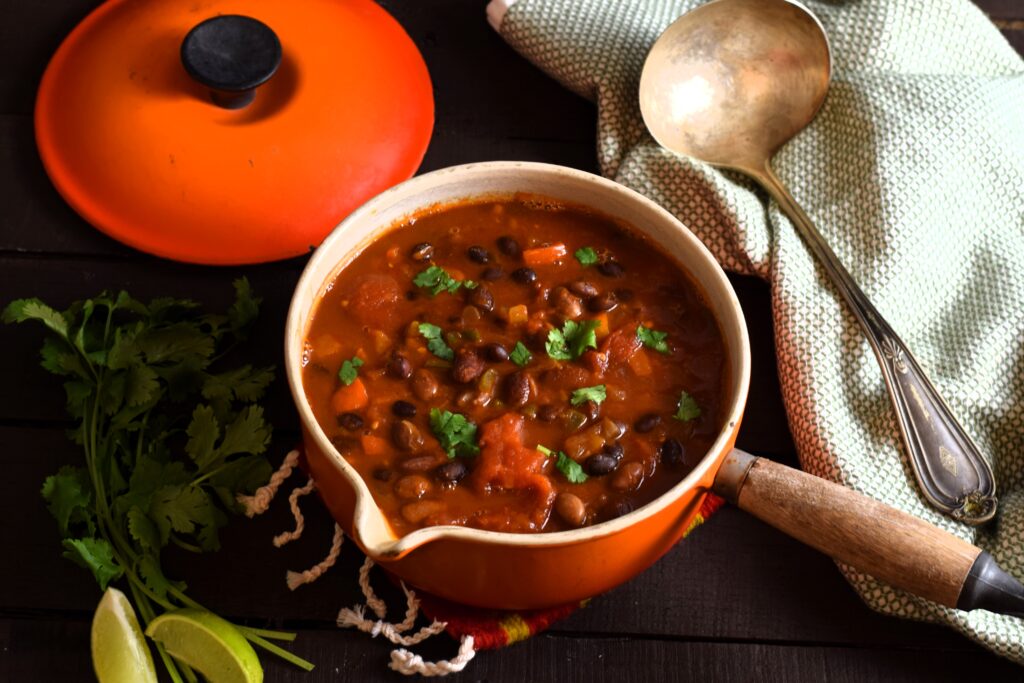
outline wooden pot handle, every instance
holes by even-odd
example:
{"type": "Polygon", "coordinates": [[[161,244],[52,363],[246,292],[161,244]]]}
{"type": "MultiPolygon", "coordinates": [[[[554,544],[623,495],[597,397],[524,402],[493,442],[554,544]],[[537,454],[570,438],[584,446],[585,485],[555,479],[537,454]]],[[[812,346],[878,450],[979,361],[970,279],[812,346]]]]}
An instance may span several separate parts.
{"type": "MultiPolygon", "coordinates": [[[[972,544],[917,518],[847,488],[814,476],[738,450],[730,452],[718,473],[713,490],[746,511],[800,541],[885,582],[946,606],[967,609],[983,606],[992,609],[988,604],[965,604],[960,596],[978,592],[976,574],[998,570],[990,556],[972,544]]],[[[1006,611],[1022,610],[1020,602],[1006,611]]],[[[1019,591],[1011,586],[1011,593],[1019,591]]]]}

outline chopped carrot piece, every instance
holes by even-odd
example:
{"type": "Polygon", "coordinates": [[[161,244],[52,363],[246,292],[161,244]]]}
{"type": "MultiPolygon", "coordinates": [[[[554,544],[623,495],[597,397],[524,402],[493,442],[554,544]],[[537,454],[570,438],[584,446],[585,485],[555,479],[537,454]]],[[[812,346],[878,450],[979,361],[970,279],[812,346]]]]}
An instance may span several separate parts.
{"type": "Polygon", "coordinates": [[[522,324],[526,322],[528,318],[528,309],[526,305],[516,305],[509,308],[509,321],[513,324],[522,324]]]}
{"type": "Polygon", "coordinates": [[[524,250],[522,254],[524,260],[527,265],[532,266],[548,265],[554,263],[567,254],[567,249],[565,244],[559,243],[544,247],[540,247],[524,250]]]}
{"type": "Polygon", "coordinates": [[[364,384],[361,379],[357,377],[353,383],[349,385],[343,385],[338,388],[332,397],[331,402],[332,407],[335,413],[339,415],[343,413],[356,411],[365,407],[368,403],[368,394],[364,384]]]}
{"type": "Polygon", "coordinates": [[[388,441],[380,437],[368,434],[364,434],[360,438],[362,448],[365,454],[371,456],[378,456],[387,453],[389,449],[388,441]]]}
{"type": "Polygon", "coordinates": [[[648,376],[652,373],[652,368],[649,360],[647,354],[642,350],[635,353],[629,357],[628,362],[629,365],[636,375],[643,377],[648,376]]]}
{"type": "Polygon", "coordinates": [[[600,323],[595,329],[596,338],[601,339],[607,336],[610,332],[609,318],[606,312],[602,312],[594,318],[600,323]]]}

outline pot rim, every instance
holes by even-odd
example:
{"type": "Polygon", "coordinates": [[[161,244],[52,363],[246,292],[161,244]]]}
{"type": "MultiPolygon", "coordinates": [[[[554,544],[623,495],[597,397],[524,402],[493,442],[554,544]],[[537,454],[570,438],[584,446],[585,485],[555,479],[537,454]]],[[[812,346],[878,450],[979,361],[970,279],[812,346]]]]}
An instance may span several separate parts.
{"type": "MultiPolygon", "coordinates": [[[[738,299],[721,266],[700,239],[668,211],[641,194],[618,183],[590,173],[553,164],[515,161],[490,161],[448,167],[414,177],[379,194],[351,213],[333,230],[312,255],[297,284],[289,308],[285,330],[285,364],[288,383],[305,432],[329,459],[356,493],[352,526],[360,546],[374,558],[398,559],[421,545],[444,539],[517,547],[552,547],[574,544],[611,535],[656,515],[698,484],[721,457],[738,426],[746,403],[750,376],[750,350],[746,324],[738,299]],[[309,318],[315,304],[303,315],[298,294],[311,289],[317,298],[338,272],[382,234],[379,229],[392,227],[396,221],[380,227],[339,258],[334,248],[350,225],[374,221],[374,216],[386,209],[399,194],[414,194],[417,189],[429,187],[446,175],[470,181],[509,171],[560,176],[594,186],[594,191],[613,193],[628,202],[639,204],[673,226],[685,247],[709,265],[714,282],[691,275],[708,297],[712,288],[726,297],[727,308],[736,320],[725,321],[716,316],[725,340],[731,367],[735,369],[729,388],[731,395],[719,434],[697,465],[680,481],[653,501],[623,516],[588,527],[549,533],[518,533],[491,531],[452,525],[427,527],[396,537],[361,476],[332,445],[313,414],[302,387],[301,359],[309,318]],[[316,282],[313,275],[328,265],[330,276],[316,282]],[[735,322],[732,334],[725,322],[735,322]]],[[[476,191],[469,187],[461,199],[470,199],[496,193],[476,191]]],[[[653,240],[641,227],[629,226],[653,240]]]]}

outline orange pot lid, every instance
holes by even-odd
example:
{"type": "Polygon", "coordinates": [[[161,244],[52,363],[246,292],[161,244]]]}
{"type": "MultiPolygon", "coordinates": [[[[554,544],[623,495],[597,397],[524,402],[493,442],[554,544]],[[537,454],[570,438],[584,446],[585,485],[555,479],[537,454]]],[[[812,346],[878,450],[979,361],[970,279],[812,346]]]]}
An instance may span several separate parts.
{"type": "Polygon", "coordinates": [[[91,13],[62,43],[44,74],[35,106],[36,139],[45,168],[60,193],[86,220],[112,237],[141,250],[177,260],[210,264],[233,264],[263,262],[299,255],[314,247],[355,207],[415,173],[427,148],[433,124],[433,99],[428,71],[415,45],[395,20],[371,0],[110,0],[91,13]]]}

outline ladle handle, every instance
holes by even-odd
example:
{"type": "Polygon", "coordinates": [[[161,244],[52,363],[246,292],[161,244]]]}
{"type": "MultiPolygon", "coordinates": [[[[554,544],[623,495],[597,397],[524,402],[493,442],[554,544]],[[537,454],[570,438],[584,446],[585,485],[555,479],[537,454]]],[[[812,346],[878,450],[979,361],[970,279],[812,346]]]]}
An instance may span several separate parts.
{"type": "Polygon", "coordinates": [[[995,514],[997,506],[995,477],[989,465],[905,345],[859,287],[810,220],[769,167],[757,176],[795,226],[847,303],[860,324],[880,366],[897,418],[903,442],[910,456],[910,462],[921,491],[933,506],[957,520],[974,525],[989,521],[995,514]]]}
{"type": "Polygon", "coordinates": [[[1000,569],[988,554],[964,540],[919,519],[845,487],[736,449],[729,453],[715,480],[714,490],[741,508],[796,539],[840,561],[892,585],[946,606],[967,610],[983,608],[998,612],[1016,614],[1024,612],[1024,586],[1000,569]]]}

